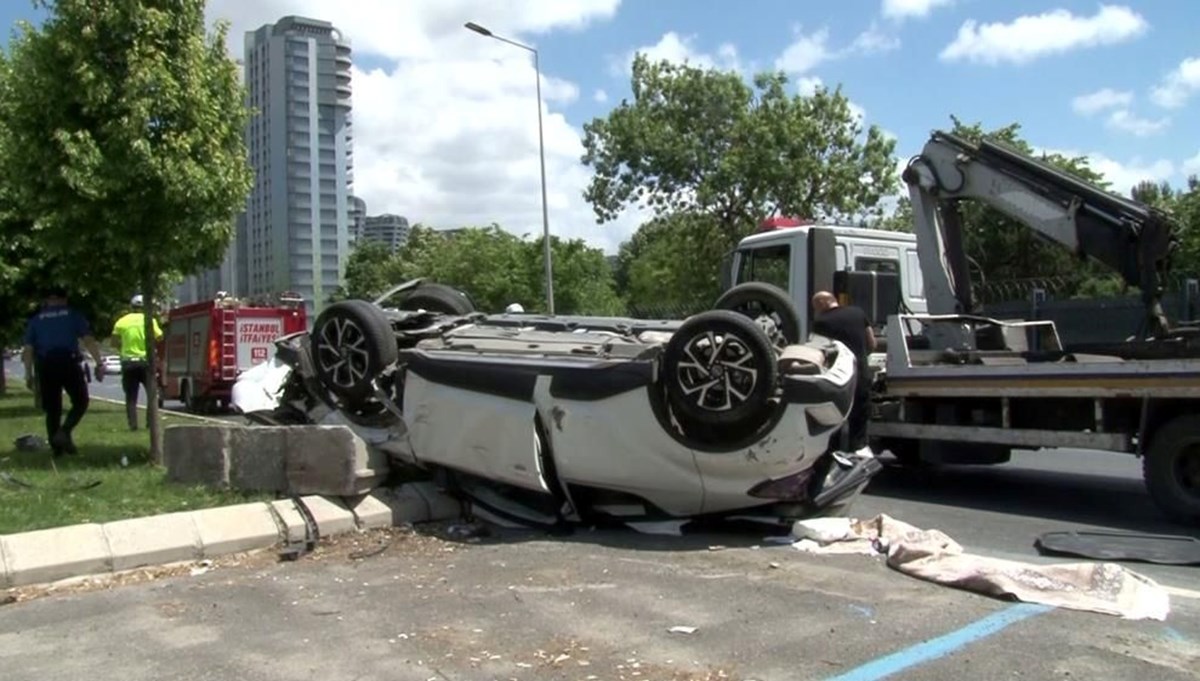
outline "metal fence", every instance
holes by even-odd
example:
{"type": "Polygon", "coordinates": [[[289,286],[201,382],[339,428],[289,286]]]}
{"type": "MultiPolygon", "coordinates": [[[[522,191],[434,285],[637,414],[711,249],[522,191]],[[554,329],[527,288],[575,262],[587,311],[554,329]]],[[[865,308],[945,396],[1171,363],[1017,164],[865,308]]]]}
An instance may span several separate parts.
{"type": "MultiPolygon", "coordinates": [[[[1015,282],[1006,282],[990,291],[993,296],[1000,291],[1024,295],[1006,300],[996,300],[990,296],[982,302],[984,315],[1002,319],[1053,320],[1064,344],[1120,342],[1135,334],[1144,318],[1144,309],[1140,298],[1136,291],[1128,295],[1085,297],[1057,297],[1052,293],[1055,280],[1026,281],[1023,288],[1015,282]],[[1051,284],[1045,288],[1035,285],[1039,283],[1051,284]]],[[[1194,275],[1173,277],[1167,284],[1163,300],[1164,311],[1170,320],[1175,323],[1200,321],[1200,281],[1194,275]]],[[[1065,286],[1058,291],[1071,290],[1065,286]]]]}

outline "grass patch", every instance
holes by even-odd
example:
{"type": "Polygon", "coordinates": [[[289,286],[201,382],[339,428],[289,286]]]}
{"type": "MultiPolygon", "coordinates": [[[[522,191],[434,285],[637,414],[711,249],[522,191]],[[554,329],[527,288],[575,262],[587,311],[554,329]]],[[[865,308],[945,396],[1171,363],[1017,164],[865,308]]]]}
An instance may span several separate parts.
{"type": "MultiPolygon", "coordinates": [[[[165,480],[166,470],[149,462],[149,434],[144,428],[131,432],[127,426],[123,406],[92,399],[85,417],[72,435],[79,454],[59,456],[51,463],[51,449],[34,452],[16,451],[14,440],[27,433],[46,438],[43,413],[34,407],[32,393],[10,382],[7,396],[0,397],[0,471],[34,487],[30,489],[0,478],[0,535],[87,522],[103,522],[163,513],[271,499],[270,495],[174,484],[165,480]],[[88,489],[76,489],[98,480],[100,484],[88,489]],[[128,466],[121,466],[122,456],[128,459],[128,466]]],[[[161,414],[162,426],[190,422],[188,418],[161,414]]]]}

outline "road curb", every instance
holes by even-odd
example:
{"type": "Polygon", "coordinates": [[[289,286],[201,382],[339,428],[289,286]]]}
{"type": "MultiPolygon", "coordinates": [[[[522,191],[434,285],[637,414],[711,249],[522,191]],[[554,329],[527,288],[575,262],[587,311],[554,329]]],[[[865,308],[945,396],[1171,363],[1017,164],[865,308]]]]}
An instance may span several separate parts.
{"type": "Polygon", "coordinates": [[[454,519],[462,512],[457,504],[416,505],[401,502],[415,494],[425,498],[447,497],[430,483],[409,483],[396,490],[382,488],[365,495],[344,498],[317,496],[233,505],[99,523],[88,523],[0,536],[0,588],[12,588],[222,556],[242,552],[275,548],[291,544],[307,535],[302,515],[295,503],[301,503],[316,521],[321,539],[374,528],[454,519]]]}

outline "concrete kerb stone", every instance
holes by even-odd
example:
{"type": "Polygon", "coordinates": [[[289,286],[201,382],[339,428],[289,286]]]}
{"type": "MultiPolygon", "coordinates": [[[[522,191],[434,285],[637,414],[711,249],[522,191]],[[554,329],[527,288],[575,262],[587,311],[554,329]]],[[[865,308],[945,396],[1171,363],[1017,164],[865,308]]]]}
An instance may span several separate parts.
{"type": "Polygon", "coordinates": [[[121,571],[141,567],[192,560],[202,557],[202,544],[201,537],[192,512],[180,512],[111,522],[102,524],[101,528],[108,543],[112,571],[121,571]]]}
{"type": "Polygon", "coordinates": [[[327,537],[357,531],[356,516],[336,497],[325,497],[317,495],[301,496],[300,501],[310,513],[316,523],[320,537],[327,537]]]}
{"type": "Polygon", "coordinates": [[[0,587],[5,589],[12,586],[9,569],[7,563],[6,554],[3,541],[0,541],[0,587]]]}
{"type": "Polygon", "coordinates": [[[226,554],[267,548],[277,545],[282,539],[282,533],[271,508],[266,502],[260,502],[192,511],[191,515],[199,533],[203,558],[210,558],[226,554]]]}
{"type": "Polygon", "coordinates": [[[308,538],[307,524],[302,514],[296,507],[296,503],[289,499],[274,500],[269,504],[282,535],[286,543],[305,542],[308,538]]]}
{"type": "Polygon", "coordinates": [[[343,501],[349,510],[353,513],[358,529],[368,529],[389,527],[403,523],[403,521],[398,522],[392,507],[378,498],[375,492],[370,494],[354,497],[344,497],[343,501]]]}
{"type": "Polygon", "coordinates": [[[111,554],[107,539],[101,526],[95,523],[90,523],[0,536],[0,543],[6,556],[9,585],[14,587],[55,581],[79,575],[111,571],[111,554]]]}

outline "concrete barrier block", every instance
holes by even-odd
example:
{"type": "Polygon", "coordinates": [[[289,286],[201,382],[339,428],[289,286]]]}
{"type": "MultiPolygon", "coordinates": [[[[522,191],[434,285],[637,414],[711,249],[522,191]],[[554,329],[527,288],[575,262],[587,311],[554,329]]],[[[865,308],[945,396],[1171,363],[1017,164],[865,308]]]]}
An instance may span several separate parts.
{"type": "Polygon", "coordinates": [[[357,496],[368,492],[377,486],[386,478],[388,468],[387,455],[371,447],[346,426],[291,426],[286,429],[287,439],[285,470],[289,493],[298,495],[357,496]]]}
{"type": "Polygon", "coordinates": [[[396,525],[393,510],[389,505],[379,498],[379,489],[370,494],[357,497],[348,497],[343,500],[347,507],[354,515],[358,529],[364,529],[390,527],[396,525]]]}
{"type": "Polygon", "coordinates": [[[285,472],[285,461],[289,444],[286,426],[256,426],[232,430],[229,440],[229,483],[232,488],[247,491],[270,492],[281,492],[287,490],[288,484],[285,472]]]}
{"type": "Polygon", "coordinates": [[[306,522],[303,516],[297,508],[295,502],[287,499],[283,499],[270,502],[270,506],[275,515],[278,524],[283,530],[284,538],[287,543],[303,542],[308,539],[306,522]]]}
{"type": "Polygon", "coordinates": [[[117,571],[167,563],[193,560],[201,557],[201,540],[191,512],[183,512],[104,523],[101,527],[108,544],[112,559],[112,570],[117,571]]]}
{"type": "Polygon", "coordinates": [[[111,571],[111,554],[103,530],[99,524],[90,523],[0,536],[0,544],[7,563],[10,586],[17,586],[44,583],[74,577],[111,571]]]}
{"type": "Polygon", "coordinates": [[[215,488],[229,487],[229,456],[230,434],[236,427],[232,425],[205,424],[201,425],[187,424],[167,426],[163,433],[163,461],[169,481],[189,485],[203,485],[215,488]]]}
{"type": "Polygon", "coordinates": [[[319,535],[325,537],[356,531],[357,527],[355,516],[340,500],[316,495],[301,497],[300,501],[308,510],[317,524],[319,535]]]}
{"type": "Polygon", "coordinates": [[[282,534],[267,503],[250,503],[195,511],[191,514],[199,533],[203,557],[208,558],[231,553],[268,548],[281,542],[282,534]]]}
{"type": "Polygon", "coordinates": [[[436,484],[429,482],[417,482],[408,484],[403,487],[411,487],[428,503],[429,513],[428,520],[432,522],[455,519],[462,515],[462,505],[457,499],[438,488],[436,484]]]}

